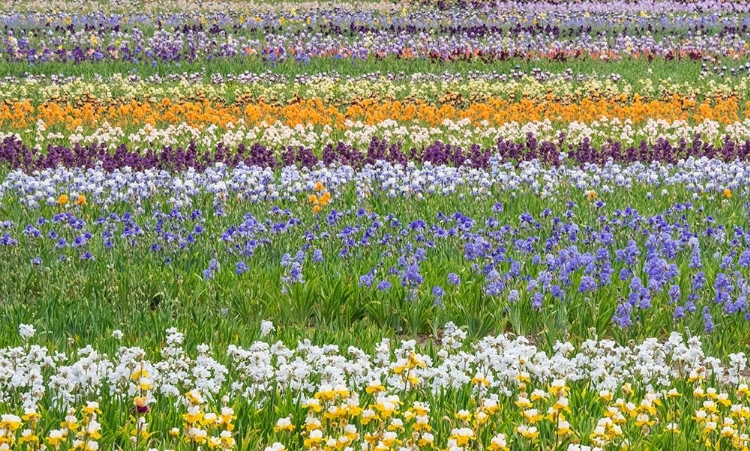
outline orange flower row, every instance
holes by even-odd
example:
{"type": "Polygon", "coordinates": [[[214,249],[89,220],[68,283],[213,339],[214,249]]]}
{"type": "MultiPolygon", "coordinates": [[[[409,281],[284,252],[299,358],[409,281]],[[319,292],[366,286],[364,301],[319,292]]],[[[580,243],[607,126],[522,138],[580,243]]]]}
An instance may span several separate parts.
{"type": "Polygon", "coordinates": [[[205,100],[201,102],[134,102],[99,106],[88,104],[76,109],[71,104],[50,102],[39,106],[33,106],[27,102],[8,103],[0,105],[0,127],[7,130],[24,129],[41,120],[49,127],[59,125],[71,131],[79,126],[97,126],[107,122],[111,125],[120,127],[179,123],[184,122],[199,128],[213,124],[223,127],[242,119],[247,124],[274,123],[279,120],[290,126],[301,124],[328,125],[341,128],[347,119],[373,124],[389,119],[406,122],[418,122],[432,126],[440,125],[445,119],[454,120],[471,119],[474,123],[485,121],[494,126],[510,122],[527,122],[547,119],[559,122],[577,121],[587,123],[606,117],[639,123],[649,119],[701,121],[708,119],[728,124],[749,116],[750,102],[740,107],[740,102],[734,97],[699,103],[690,99],[673,96],[669,99],[644,101],[637,99],[630,103],[621,103],[608,100],[586,100],[574,104],[554,101],[535,102],[530,100],[512,101],[494,98],[465,106],[445,104],[439,106],[422,101],[403,102],[399,101],[367,101],[341,108],[325,103],[320,99],[302,99],[295,103],[280,106],[263,103],[240,105],[224,105],[205,100]]]}

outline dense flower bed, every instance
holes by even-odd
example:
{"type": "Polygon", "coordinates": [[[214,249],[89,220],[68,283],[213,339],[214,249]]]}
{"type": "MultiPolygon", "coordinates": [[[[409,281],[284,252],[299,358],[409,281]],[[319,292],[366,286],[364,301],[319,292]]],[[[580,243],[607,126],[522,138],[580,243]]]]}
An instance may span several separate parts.
{"type": "MultiPolygon", "coordinates": [[[[689,141],[683,138],[673,144],[662,138],[653,143],[642,141],[636,146],[610,140],[597,147],[585,136],[577,145],[562,134],[555,141],[540,141],[530,132],[523,140],[510,141],[499,138],[494,145],[488,146],[469,142],[461,145],[435,141],[420,147],[405,148],[400,139],[390,140],[373,137],[361,145],[353,145],[343,141],[322,143],[315,147],[306,147],[298,144],[274,147],[265,145],[260,142],[242,143],[233,148],[220,141],[212,148],[198,142],[190,140],[185,147],[179,145],[156,147],[150,143],[146,149],[115,142],[107,145],[96,140],[103,135],[93,135],[94,144],[85,145],[77,143],[70,147],[50,144],[43,149],[38,146],[31,149],[15,136],[5,138],[0,144],[0,162],[10,167],[28,170],[53,169],[61,166],[71,168],[100,168],[110,172],[117,169],[183,171],[191,168],[201,170],[217,164],[235,167],[281,168],[294,165],[312,169],[320,165],[328,166],[338,163],[358,168],[383,162],[405,165],[409,163],[427,163],[488,169],[500,160],[515,164],[526,161],[541,161],[547,165],[625,163],[644,161],[675,163],[686,158],[748,161],[750,157],[750,140],[738,142],[727,137],[719,146],[703,141],[699,133],[689,141]]],[[[170,139],[169,135],[155,134],[170,139]]]]}
{"type": "Polygon", "coordinates": [[[9,381],[0,393],[0,400],[16,399],[23,402],[17,412],[2,415],[4,445],[96,448],[114,432],[107,427],[129,410],[118,434],[131,437],[133,446],[188,446],[218,449],[251,448],[264,441],[272,442],[267,450],[369,448],[448,448],[480,446],[494,450],[548,447],[572,450],[635,447],[644,442],[658,447],[710,446],[747,447],[748,385],[740,381],[747,369],[745,354],[731,354],[727,360],[705,355],[698,338],[685,341],[676,333],[663,342],[653,339],[623,347],[609,340],[587,340],[578,350],[571,343],[557,342],[549,354],[520,337],[489,336],[471,346],[464,344],[465,333],[449,322],[440,341],[427,353],[413,341],[375,343],[373,352],[333,345],[317,346],[304,341],[292,347],[273,341],[274,325],[265,321],[261,326],[263,339],[245,348],[232,345],[220,351],[201,343],[194,353],[185,349],[185,335],[174,329],[167,330],[164,345],[154,352],[122,345],[124,333],[116,329],[106,341],[111,352],[86,347],[71,355],[34,344],[35,329],[27,324],[19,326],[24,345],[0,349],[0,381],[9,381]],[[37,404],[48,398],[49,410],[40,411],[37,404]]]}
{"type": "Polygon", "coordinates": [[[747,27],[746,6],[732,6],[712,2],[713,14],[695,15],[703,6],[670,4],[666,9],[658,3],[637,2],[623,9],[621,2],[585,3],[571,9],[566,5],[543,4],[536,8],[509,2],[500,3],[479,2],[462,8],[447,5],[443,8],[417,8],[394,4],[361,10],[320,7],[243,8],[234,12],[155,13],[71,14],[10,13],[0,17],[7,30],[3,39],[3,58],[8,61],[79,63],[83,61],[103,62],[116,61],[175,62],[197,60],[260,58],[271,64],[290,59],[306,63],[315,58],[332,59],[396,58],[434,61],[473,60],[485,62],[517,58],[541,58],[553,60],[588,58],[603,60],[628,58],[699,59],[703,57],[743,57],[747,49],[745,33],[747,27]],[[696,28],[706,32],[698,34],[684,32],[696,28]],[[634,11],[641,12],[634,21],[634,11]]]}
{"type": "MultiPolygon", "coordinates": [[[[687,330],[712,333],[717,318],[740,334],[748,318],[746,275],[750,254],[746,246],[743,198],[750,184],[747,163],[689,159],[670,164],[544,167],[537,159],[517,166],[492,158],[487,169],[378,162],[356,169],[349,166],[284,167],[279,173],[269,168],[218,165],[174,174],[157,170],[49,169],[28,174],[13,170],[0,186],[5,215],[0,251],[6,263],[42,282],[60,275],[53,292],[82,276],[118,266],[103,289],[115,296],[128,296],[117,288],[143,284],[137,279],[147,272],[156,285],[174,290],[173,297],[201,286],[231,299],[237,295],[220,288],[256,293],[254,302],[302,322],[333,320],[317,299],[333,286],[337,292],[328,301],[342,304],[337,319],[352,323],[362,318],[398,330],[422,333],[459,314],[470,316],[488,328],[511,327],[517,332],[564,334],[571,328],[584,336],[595,323],[597,330],[642,336],[644,331],[687,330]],[[557,330],[546,331],[545,321],[553,321],[557,330]],[[123,255],[136,259],[121,267],[123,255]],[[278,303],[280,295],[291,304],[278,303]],[[493,304],[499,313],[486,309],[493,304]]],[[[67,293],[83,293],[100,282],[90,279],[67,293]]]]}

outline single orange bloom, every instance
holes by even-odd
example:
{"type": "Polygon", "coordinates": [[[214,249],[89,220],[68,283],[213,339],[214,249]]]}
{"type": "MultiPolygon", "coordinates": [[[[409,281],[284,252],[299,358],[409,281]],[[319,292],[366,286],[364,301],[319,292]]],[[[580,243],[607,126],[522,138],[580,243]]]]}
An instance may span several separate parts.
{"type": "Polygon", "coordinates": [[[321,209],[320,205],[314,205],[313,210],[313,212],[317,213],[317,211],[318,213],[321,209]]]}
{"type": "Polygon", "coordinates": [[[308,196],[308,201],[311,203],[317,204],[318,200],[318,198],[315,194],[308,196]]]}
{"type": "Polygon", "coordinates": [[[315,186],[315,190],[318,191],[323,191],[324,189],[324,187],[322,183],[320,182],[316,182],[315,186]]]}
{"type": "Polygon", "coordinates": [[[57,200],[57,203],[60,205],[64,205],[68,203],[68,196],[64,194],[61,194],[57,200]]]}
{"type": "Polygon", "coordinates": [[[594,190],[591,190],[587,191],[586,195],[589,200],[592,200],[597,198],[597,194],[594,190]]]}
{"type": "Polygon", "coordinates": [[[725,188],[723,192],[723,196],[728,199],[732,197],[732,193],[730,189],[729,188],[725,188]]]}
{"type": "Polygon", "coordinates": [[[75,202],[75,205],[87,205],[87,200],[85,195],[81,194],[82,195],[79,195],[75,202]]]}

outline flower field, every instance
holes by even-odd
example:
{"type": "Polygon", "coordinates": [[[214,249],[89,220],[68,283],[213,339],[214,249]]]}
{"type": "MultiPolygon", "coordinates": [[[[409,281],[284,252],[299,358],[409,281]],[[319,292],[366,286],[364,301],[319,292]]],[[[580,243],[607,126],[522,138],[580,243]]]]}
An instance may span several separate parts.
{"type": "Polygon", "coordinates": [[[750,3],[715,1],[511,1],[207,2],[121,0],[110,2],[12,0],[0,5],[0,363],[0,451],[155,451],[417,451],[750,450],[750,58],[750,3]]]}

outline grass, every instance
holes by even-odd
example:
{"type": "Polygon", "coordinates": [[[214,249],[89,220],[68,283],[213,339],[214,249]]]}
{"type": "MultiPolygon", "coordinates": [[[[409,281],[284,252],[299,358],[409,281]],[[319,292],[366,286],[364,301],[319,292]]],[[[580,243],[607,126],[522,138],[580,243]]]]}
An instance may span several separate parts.
{"type": "MultiPolygon", "coordinates": [[[[116,74],[127,74],[132,73],[145,77],[157,74],[163,76],[173,73],[204,73],[206,78],[215,73],[224,74],[259,73],[268,72],[289,76],[338,73],[343,76],[356,76],[373,73],[383,73],[385,67],[388,73],[451,73],[466,74],[471,72],[508,73],[513,70],[522,70],[528,73],[533,69],[558,73],[571,69],[576,74],[620,75],[624,81],[636,85],[638,81],[646,78],[654,80],[670,79],[677,83],[698,82],[701,69],[701,61],[679,60],[668,61],[657,59],[650,62],[642,59],[604,62],[600,60],[582,59],[564,62],[528,59],[515,59],[486,63],[479,61],[459,61],[438,63],[427,60],[405,60],[393,58],[384,59],[346,60],[323,58],[311,59],[309,63],[302,63],[291,60],[272,64],[255,57],[248,58],[174,63],[163,63],[111,61],[104,63],[83,62],[78,64],[64,63],[54,63],[32,64],[24,62],[11,62],[0,65],[0,76],[21,76],[26,73],[35,75],[46,74],[57,74],[65,76],[75,76],[90,80],[96,75],[106,77],[116,74]]],[[[729,67],[737,66],[731,60],[718,62],[729,67]]]]}

